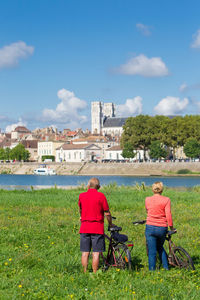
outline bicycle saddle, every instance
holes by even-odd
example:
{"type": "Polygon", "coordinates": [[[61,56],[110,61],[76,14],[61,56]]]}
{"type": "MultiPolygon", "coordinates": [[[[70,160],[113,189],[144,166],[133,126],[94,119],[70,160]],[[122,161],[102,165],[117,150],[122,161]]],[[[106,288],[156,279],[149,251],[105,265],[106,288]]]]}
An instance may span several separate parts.
{"type": "Polygon", "coordinates": [[[113,232],[112,235],[112,237],[115,241],[123,243],[127,241],[128,240],[128,236],[123,234],[119,234],[119,232],[113,232]]]}

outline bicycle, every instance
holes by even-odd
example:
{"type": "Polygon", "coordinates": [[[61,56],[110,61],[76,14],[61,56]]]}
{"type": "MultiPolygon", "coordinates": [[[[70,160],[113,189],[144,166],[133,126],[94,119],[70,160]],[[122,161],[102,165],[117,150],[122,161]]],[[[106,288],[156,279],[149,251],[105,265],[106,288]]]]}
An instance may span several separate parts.
{"type": "MultiPolygon", "coordinates": [[[[168,241],[168,250],[167,252],[165,247],[165,250],[168,258],[168,262],[170,266],[182,268],[190,270],[195,270],[194,264],[191,257],[187,251],[183,248],[180,246],[176,246],[172,241],[172,235],[178,232],[174,230],[171,231],[168,231],[166,237],[166,241],[168,241]]],[[[136,221],[132,223],[135,225],[145,224],[147,220],[141,220],[143,221],[136,221]]],[[[147,256],[148,254],[148,248],[147,250],[147,256]]]]}
{"type": "Polygon", "coordinates": [[[115,267],[121,269],[126,269],[131,270],[131,252],[133,247],[133,243],[130,241],[128,241],[128,236],[123,234],[118,233],[123,229],[121,227],[116,226],[108,228],[109,233],[110,231],[110,236],[104,234],[105,238],[106,247],[108,247],[107,255],[106,253],[105,255],[102,251],[100,255],[100,260],[103,260],[99,262],[103,264],[103,269],[106,270],[110,267],[115,267]]]}

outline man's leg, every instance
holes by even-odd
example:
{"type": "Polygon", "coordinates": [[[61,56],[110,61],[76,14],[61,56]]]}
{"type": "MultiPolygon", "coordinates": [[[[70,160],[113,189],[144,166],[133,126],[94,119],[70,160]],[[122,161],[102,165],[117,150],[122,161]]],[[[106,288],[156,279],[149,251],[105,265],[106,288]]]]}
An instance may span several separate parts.
{"type": "Polygon", "coordinates": [[[80,250],[82,253],[81,262],[83,267],[84,273],[86,272],[88,264],[89,256],[90,250],[91,252],[91,236],[90,234],[86,234],[82,233],[81,235],[80,233],[80,250]]]}
{"type": "Polygon", "coordinates": [[[89,253],[91,252],[82,252],[82,256],[81,261],[83,267],[84,273],[87,271],[88,261],[89,257],[89,253]]]}
{"type": "Polygon", "coordinates": [[[98,234],[95,234],[91,235],[91,236],[93,252],[93,258],[92,265],[93,271],[95,274],[98,269],[100,253],[101,252],[105,251],[105,240],[104,235],[98,234]]]}
{"type": "Polygon", "coordinates": [[[99,257],[100,253],[98,252],[93,252],[92,268],[95,274],[98,269],[99,261],[99,257]]]}

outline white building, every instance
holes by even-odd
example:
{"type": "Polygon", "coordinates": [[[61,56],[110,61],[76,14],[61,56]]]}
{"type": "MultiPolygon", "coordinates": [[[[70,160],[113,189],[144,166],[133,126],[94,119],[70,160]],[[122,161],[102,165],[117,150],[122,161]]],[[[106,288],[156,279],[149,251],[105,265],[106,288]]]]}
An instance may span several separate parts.
{"type": "MultiPolygon", "coordinates": [[[[127,158],[124,158],[122,155],[122,151],[123,151],[120,146],[121,145],[116,145],[118,146],[114,146],[106,150],[106,160],[114,160],[112,161],[119,160],[127,160],[127,158]]],[[[142,150],[135,150],[136,154],[135,157],[130,159],[130,161],[139,161],[144,159],[144,151],[142,150]]],[[[147,159],[149,159],[148,153],[146,153],[147,159]]]]}
{"type": "Polygon", "coordinates": [[[115,115],[115,111],[116,109],[115,104],[111,103],[96,102],[92,102],[91,105],[91,130],[92,134],[99,134],[114,136],[121,136],[123,129],[123,125],[124,125],[127,118],[117,118],[115,115]]]}
{"type": "Polygon", "coordinates": [[[100,158],[101,152],[101,148],[96,145],[92,144],[63,144],[63,145],[56,149],[56,162],[63,162],[61,161],[70,162],[75,162],[90,161],[99,160],[100,158]]]}
{"type": "Polygon", "coordinates": [[[115,117],[115,105],[112,103],[104,103],[99,101],[97,102],[92,102],[91,105],[91,130],[92,134],[101,134],[101,131],[103,126],[103,122],[105,118],[110,117],[115,117]]]}
{"type": "Polygon", "coordinates": [[[64,142],[50,141],[40,141],[42,142],[38,142],[38,160],[41,161],[42,157],[43,156],[47,155],[56,156],[56,149],[62,145],[63,143],[64,142]]]}
{"type": "Polygon", "coordinates": [[[102,133],[104,136],[108,136],[108,135],[113,137],[116,136],[120,137],[122,134],[123,130],[123,126],[125,123],[127,118],[106,118],[103,123],[102,132],[102,133]]]}
{"type": "Polygon", "coordinates": [[[96,136],[92,135],[87,137],[73,140],[72,142],[74,145],[77,144],[92,144],[96,145],[101,148],[101,152],[100,159],[105,159],[106,157],[106,151],[107,149],[116,145],[119,143],[114,140],[110,140],[105,137],[106,136],[100,136],[102,135],[96,136]]]}

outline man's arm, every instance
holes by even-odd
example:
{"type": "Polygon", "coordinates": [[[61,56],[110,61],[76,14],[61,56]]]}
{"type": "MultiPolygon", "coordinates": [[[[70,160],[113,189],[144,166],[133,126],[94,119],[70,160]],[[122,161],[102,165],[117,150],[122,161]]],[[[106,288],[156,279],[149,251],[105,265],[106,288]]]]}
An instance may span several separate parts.
{"type": "Polygon", "coordinates": [[[112,221],[112,217],[110,211],[109,210],[104,212],[109,225],[111,228],[113,226],[112,221]]]}

